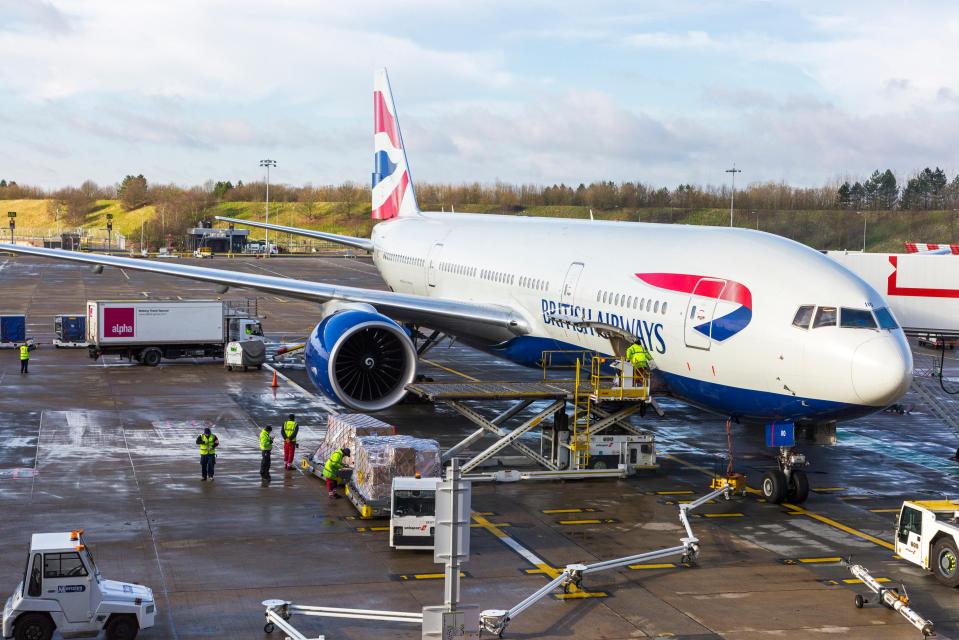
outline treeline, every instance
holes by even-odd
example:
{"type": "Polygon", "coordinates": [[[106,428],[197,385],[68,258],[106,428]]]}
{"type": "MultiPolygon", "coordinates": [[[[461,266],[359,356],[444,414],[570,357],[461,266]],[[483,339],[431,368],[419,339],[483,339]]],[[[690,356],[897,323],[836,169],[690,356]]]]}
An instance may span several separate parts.
{"type": "MultiPolygon", "coordinates": [[[[417,184],[417,194],[421,207],[437,210],[471,206],[493,211],[516,212],[530,207],[581,206],[601,211],[621,209],[663,208],[695,209],[728,207],[730,196],[729,186],[682,184],[673,189],[632,181],[622,182],[602,181],[588,184],[518,185],[503,183],[417,184]]],[[[209,181],[202,185],[187,187],[149,182],[144,175],[126,175],[117,185],[100,185],[88,180],[78,186],[51,190],[20,184],[13,180],[0,179],[0,199],[48,199],[62,221],[71,225],[83,225],[86,216],[95,210],[98,200],[119,199],[126,211],[153,204],[164,221],[164,228],[180,230],[198,222],[211,207],[223,201],[261,201],[265,199],[267,185],[263,182],[209,181]]],[[[959,174],[950,181],[943,169],[924,169],[906,180],[904,187],[891,170],[875,171],[867,180],[812,187],[795,187],[782,183],[753,183],[736,190],[736,208],[740,210],[829,210],[833,209],[876,210],[934,210],[959,208],[959,174]]],[[[338,203],[345,214],[369,207],[370,189],[368,185],[348,181],[337,185],[270,185],[270,201],[300,203],[300,209],[311,221],[317,214],[319,203],[338,203]]]]}

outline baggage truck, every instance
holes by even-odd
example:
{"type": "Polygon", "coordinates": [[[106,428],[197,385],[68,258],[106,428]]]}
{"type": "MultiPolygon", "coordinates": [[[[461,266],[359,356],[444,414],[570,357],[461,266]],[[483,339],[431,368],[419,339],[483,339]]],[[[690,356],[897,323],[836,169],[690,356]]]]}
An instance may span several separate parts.
{"type": "Polygon", "coordinates": [[[210,300],[136,301],[88,301],[86,317],[89,354],[94,360],[106,354],[120,355],[148,366],[156,366],[163,358],[202,357],[223,358],[226,343],[236,341],[263,340],[262,327],[259,320],[220,301],[210,300]]]}

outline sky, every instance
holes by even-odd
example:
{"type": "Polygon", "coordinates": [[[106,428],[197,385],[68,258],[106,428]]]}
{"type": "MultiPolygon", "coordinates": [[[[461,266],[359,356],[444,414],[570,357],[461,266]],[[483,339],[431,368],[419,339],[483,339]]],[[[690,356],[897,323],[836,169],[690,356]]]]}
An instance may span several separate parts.
{"type": "Polygon", "coordinates": [[[372,168],[372,79],[375,68],[388,67],[413,179],[432,182],[587,183],[597,180],[639,181],[656,185],[723,184],[733,163],[742,170],[736,180],[813,186],[890,167],[902,178],[926,166],[940,166],[953,176],[959,143],[959,2],[705,0],[698,2],[413,0],[396,2],[317,0],[0,0],[0,177],[52,189],[91,180],[112,185],[128,173],[145,175],[150,182],[189,185],[224,179],[250,181],[262,179],[259,159],[275,159],[271,180],[295,185],[369,181],[372,168]]]}

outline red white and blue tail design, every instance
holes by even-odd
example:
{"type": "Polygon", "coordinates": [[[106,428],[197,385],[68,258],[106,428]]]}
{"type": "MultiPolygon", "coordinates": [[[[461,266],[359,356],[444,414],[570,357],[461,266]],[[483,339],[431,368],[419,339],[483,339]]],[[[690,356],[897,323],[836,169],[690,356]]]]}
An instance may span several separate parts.
{"type": "Polygon", "coordinates": [[[385,220],[401,216],[409,216],[418,214],[418,209],[399,124],[386,69],[380,69],[375,73],[373,98],[374,116],[374,170],[372,174],[372,218],[379,220],[385,220]]]}

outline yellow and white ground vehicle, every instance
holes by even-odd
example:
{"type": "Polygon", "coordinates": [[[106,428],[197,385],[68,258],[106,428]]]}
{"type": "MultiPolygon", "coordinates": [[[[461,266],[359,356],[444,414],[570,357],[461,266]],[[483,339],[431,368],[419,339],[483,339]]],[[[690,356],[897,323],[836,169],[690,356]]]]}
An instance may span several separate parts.
{"type": "Polygon", "coordinates": [[[65,637],[94,636],[104,629],[106,640],[134,640],[139,630],[154,626],[156,606],[152,590],[142,585],[107,580],[102,577],[82,537],[82,530],[69,532],[33,534],[23,579],[4,605],[2,623],[2,638],[21,640],[50,640],[56,630],[65,637]]]}
{"type": "Polygon", "coordinates": [[[907,501],[903,503],[898,519],[895,540],[895,551],[903,559],[932,572],[942,584],[952,587],[959,587],[959,501],[943,500],[930,500],[928,501],[907,501]]]}

